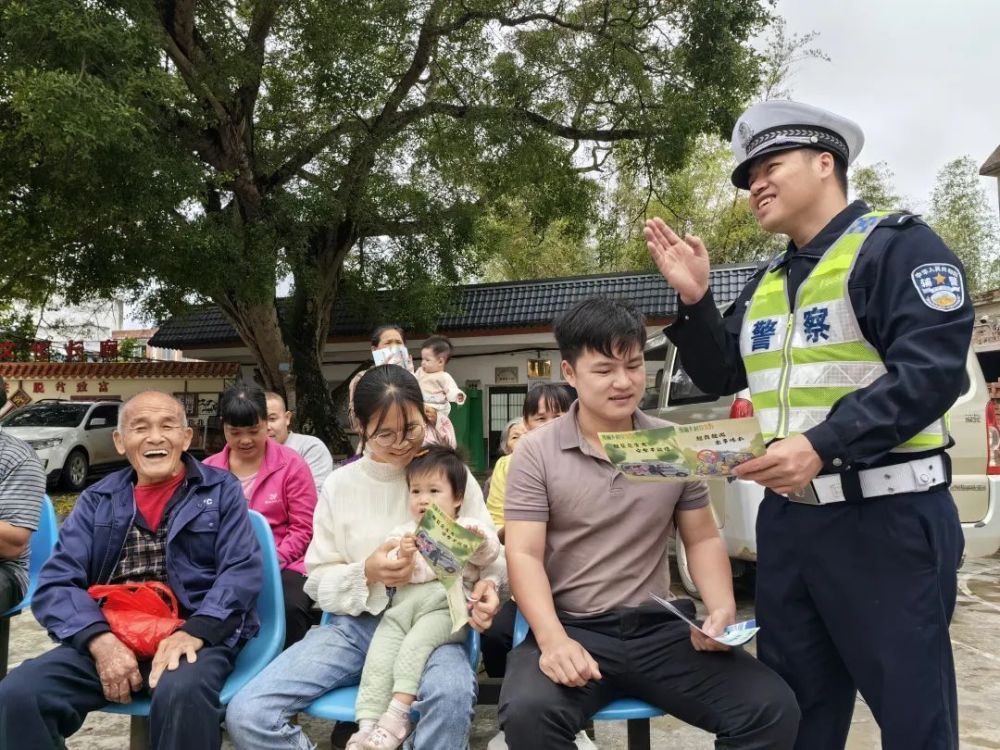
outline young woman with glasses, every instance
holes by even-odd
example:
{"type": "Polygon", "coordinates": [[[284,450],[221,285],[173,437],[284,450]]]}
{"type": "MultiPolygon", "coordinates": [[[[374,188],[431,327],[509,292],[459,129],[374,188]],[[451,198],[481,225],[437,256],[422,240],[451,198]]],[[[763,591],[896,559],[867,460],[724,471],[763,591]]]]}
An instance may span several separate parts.
{"type": "MultiPolygon", "coordinates": [[[[369,643],[389,599],[388,589],[406,584],[412,574],[413,559],[389,559],[391,544],[384,541],[391,530],[409,519],[409,501],[405,473],[407,465],[421,452],[425,426],[422,394],[413,374],[395,365],[374,366],[357,382],[353,404],[362,444],[362,459],[334,471],[325,481],[315,515],[313,540],[305,556],[308,578],[305,589],[332,617],[331,623],[312,629],[301,641],[284,652],[240,691],[227,710],[227,727],[237,747],[314,747],[300,727],[291,723],[294,715],[331,688],[358,683],[369,643]]],[[[467,747],[475,696],[475,677],[461,643],[450,643],[435,649],[427,663],[414,707],[421,715],[414,734],[414,750],[463,750],[467,747]]],[[[469,623],[478,630],[488,629],[499,606],[497,587],[506,576],[502,557],[486,569],[472,593],[469,623]]],[[[470,476],[462,504],[463,513],[494,529],[477,484],[470,476]]]]}

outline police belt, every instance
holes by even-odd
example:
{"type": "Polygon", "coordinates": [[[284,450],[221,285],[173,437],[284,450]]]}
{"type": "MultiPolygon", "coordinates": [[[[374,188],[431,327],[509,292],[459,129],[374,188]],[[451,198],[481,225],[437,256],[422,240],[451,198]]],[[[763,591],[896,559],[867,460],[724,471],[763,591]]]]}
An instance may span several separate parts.
{"type": "Polygon", "coordinates": [[[803,491],[787,495],[787,500],[803,504],[820,505],[910,493],[925,492],[948,483],[949,479],[948,463],[941,453],[903,463],[851,472],[817,476],[803,491]]]}

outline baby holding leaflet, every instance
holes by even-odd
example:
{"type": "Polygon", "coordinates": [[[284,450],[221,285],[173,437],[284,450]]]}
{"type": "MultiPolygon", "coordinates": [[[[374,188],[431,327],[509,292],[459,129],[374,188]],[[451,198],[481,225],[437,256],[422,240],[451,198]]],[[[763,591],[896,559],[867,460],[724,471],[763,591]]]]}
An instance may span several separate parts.
{"type": "Polygon", "coordinates": [[[467,468],[454,450],[443,446],[431,446],[408,465],[406,473],[412,521],[396,528],[389,534],[388,541],[398,542],[399,547],[389,553],[389,557],[413,557],[414,570],[409,584],[398,587],[373,636],[362,673],[356,706],[359,729],[348,741],[347,750],[393,750],[401,746],[413,729],[410,712],[427,659],[438,646],[462,638],[463,628],[454,633],[445,587],[436,577],[434,571],[418,550],[415,532],[426,511],[432,504],[450,518],[483,539],[463,570],[463,582],[470,587],[478,579],[481,569],[494,561],[499,554],[500,544],[495,533],[480,526],[474,519],[458,516],[468,477],[467,468]]]}

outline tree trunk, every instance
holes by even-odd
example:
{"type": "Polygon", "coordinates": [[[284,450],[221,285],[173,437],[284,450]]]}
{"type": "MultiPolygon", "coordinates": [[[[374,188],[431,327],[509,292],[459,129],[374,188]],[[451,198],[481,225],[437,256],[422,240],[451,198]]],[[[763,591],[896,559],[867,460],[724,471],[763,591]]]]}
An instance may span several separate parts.
{"type": "Polygon", "coordinates": [[[311,302],[302,308],[295,304],[288,324],[285,329],[286,341],[291,352],[293,366],[296,401],[296,413],[299,419],[298,428],[303,432],[314,435],[323,440],[334,454],[351,455],[353,450],[346,433],[337,421],[337,407],[322,371],[322,355],[330,320],[330,307],[311,302]]]}
{"type": "Polygon", "coordinates": [[[345,431],[338,421],[338,403],[327,383],[322,370],[323,354],[329,332],[332,310],[339,288],[340,273],[345,259],[356,239],[354,231],[342,223],[336,230],[326,227],[316,229],[310,238],[310,248],[301,265],[293,268],[294,288],[289,312],[282,321],[284,337],[292,356],[297,403],[296,410],[301,419],[302,430],[321,438],[335,454],[352,454],[353,449],[345,431]]]}
{"type": "Polygon", "coordinates": [[[280,362],[289,362],[289,354],[282,337],[276,308],[273,302],[251,304],[226,298],[215,300],[253,355],[264,382],[265,389],[275,391],[286,397],[286,383],[279,367],[280,362]]]}

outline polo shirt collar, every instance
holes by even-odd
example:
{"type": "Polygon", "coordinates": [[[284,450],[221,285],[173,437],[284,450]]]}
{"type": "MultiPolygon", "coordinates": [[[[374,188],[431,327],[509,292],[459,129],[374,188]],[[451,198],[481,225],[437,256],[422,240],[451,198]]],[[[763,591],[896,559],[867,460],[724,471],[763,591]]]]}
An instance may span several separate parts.
{"type": "MultiPolygon", "coordinates": [[[[562,450],[576,449],[589,455],[593,455],[593,449],[583,436],[578,423],[579,400],[575,400],[567,412],[556,420],[554,428],[559,430],[559,445],[562,450]]],[[[633,429],[638,430],[651,429],[661,425],[640,410],[636,409],[632,417],[633,429]]]]}

